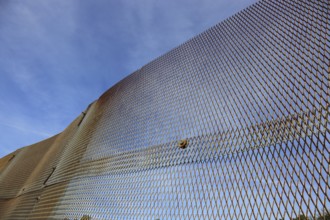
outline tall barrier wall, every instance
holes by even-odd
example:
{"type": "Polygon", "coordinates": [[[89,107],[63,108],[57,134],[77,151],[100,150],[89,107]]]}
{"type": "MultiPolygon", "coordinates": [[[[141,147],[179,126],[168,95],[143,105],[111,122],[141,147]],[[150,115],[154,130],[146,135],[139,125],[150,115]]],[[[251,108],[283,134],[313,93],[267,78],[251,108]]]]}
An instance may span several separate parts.
{"type": "Polygon", "coordinates": [[[232,219],[323,219],[330,219],[330,85],[330,0],[266,0],[257,3],[190,40],[141,68],[108,90],[94,102],[61,133],[51,138],[16,151],[0,160],[0,219],[232,219]]]}

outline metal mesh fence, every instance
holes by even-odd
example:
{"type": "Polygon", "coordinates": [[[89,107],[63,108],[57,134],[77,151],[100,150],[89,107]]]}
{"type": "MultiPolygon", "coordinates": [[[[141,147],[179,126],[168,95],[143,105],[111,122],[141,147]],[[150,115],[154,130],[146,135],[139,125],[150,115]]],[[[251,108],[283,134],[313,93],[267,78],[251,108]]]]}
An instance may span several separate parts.
{"type": "Polygon", "coordinates": [[[62,133],[52,138],[17,151],[0,160],[0,219],[223,219],[329,219],[330,201],[330,114],[329,84],[330,72],[330,2],[326,0],[296,0],[274,1],[266,0],[257,3],[174,49],[138,70],[111,88],[92,104],[62,133]]]}

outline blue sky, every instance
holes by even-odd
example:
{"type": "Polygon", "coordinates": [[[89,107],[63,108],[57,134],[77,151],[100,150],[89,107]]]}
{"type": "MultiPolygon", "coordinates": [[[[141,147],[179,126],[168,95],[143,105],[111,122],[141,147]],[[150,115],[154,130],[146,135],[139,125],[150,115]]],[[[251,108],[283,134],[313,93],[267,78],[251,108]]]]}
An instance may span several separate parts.
{"type": "Polygon", "coordinates": [[[24,146],[32,144],[59,133],[92,102],[98,98],[101,94],[120,80],[145,64],[221,21],[257,1],[257,0],[122,0],[32,0],[28,1],[14,0],[8,1],[0,0],[0,151],[0,157],[24,146]]]}

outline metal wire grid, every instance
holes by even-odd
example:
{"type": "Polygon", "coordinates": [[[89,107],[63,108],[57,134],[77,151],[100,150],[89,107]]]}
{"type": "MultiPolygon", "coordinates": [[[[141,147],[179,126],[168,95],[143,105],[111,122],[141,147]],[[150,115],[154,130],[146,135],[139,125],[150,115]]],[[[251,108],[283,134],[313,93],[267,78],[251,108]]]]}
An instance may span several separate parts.
{"type": "MultiPolygon", "coordinates": [[[[43,141],[27,147],[18,150],[12,153],[10,158],[6,157],[0,159],[3,167],[0,173],[0,219],[26,219],[39,200],[42,190],[47,184],[47,180],[51,172],[61,158],[61,152],[77,128],[77,124],[81,119],[81,115],[69,125],[62,133],[43,141]]],[[[45,219],[46,215],[42,218],[45,219]]]]}
{"type": "Polygon", "coordinates": [[[303,215],[316,217],[322,215],[330,208],[329,173],[330,143],[329,89],[330,31],[330,2],[316,1],[261,1],[194,38],[140,69],[110,89],[88,108],[79,121],[79,125],[61,153],[56,168],[51,174],[38,201],[29,215],[29,219],[66,218],[74,219],[87,215],[94,219],[288,219],[303,215]],[[177,142],[181,139],[188,139],[187,149],[180,149],[177,142]]]}
{"type": "MultiPolygon", "coordinates": [[[[50,138],[42,143],[33,145],[22,149],[10,162],[8,167],[4,170],[2,174],[1,174],[3,178],[0,178],[0,186],[1,198],[11,198],[16,197],[23,193],[30,191],[29,187],[25,187],[25,184],[29,182],[31,175],[36,168],[37,170],[38,163],[40,162],[54,140],[56,138],[50,138]]],[[[32,175],[33,180],[39,180],[35,179],[32,175]]]]}

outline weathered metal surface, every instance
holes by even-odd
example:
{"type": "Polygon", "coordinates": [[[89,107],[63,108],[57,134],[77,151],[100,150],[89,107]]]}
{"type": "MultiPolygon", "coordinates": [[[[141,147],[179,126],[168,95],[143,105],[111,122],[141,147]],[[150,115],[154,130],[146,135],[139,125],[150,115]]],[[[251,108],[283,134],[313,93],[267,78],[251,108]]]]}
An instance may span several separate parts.
{"type": "Polygon", "coordinates": [[[0,160],[0,219],[198,219],[289,219],[326,216],[330,206],[330,87],[330,4],[329,0],[273,1],[268,0],[259,2],[192,39],[138,70],[111,88],[92,104],[62,133],[47,140],[22,149],[0,160]]]}

